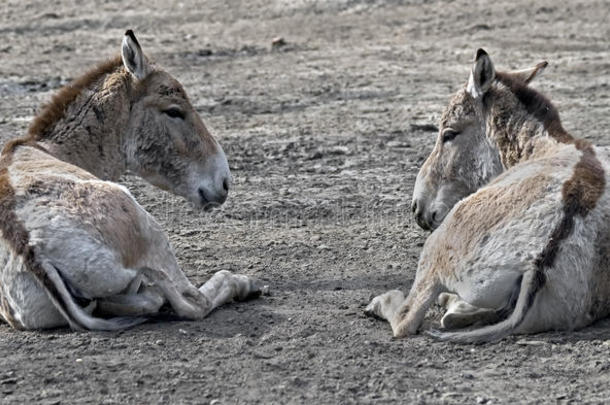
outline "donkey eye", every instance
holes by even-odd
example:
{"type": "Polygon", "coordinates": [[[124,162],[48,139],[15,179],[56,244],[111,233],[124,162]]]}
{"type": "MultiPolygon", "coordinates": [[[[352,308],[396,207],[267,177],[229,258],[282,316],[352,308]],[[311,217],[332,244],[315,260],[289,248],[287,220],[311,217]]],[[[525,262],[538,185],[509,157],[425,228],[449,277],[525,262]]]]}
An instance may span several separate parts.
{"type": "Polygon", "coordinates": [[[460,132],[455,130],[452,128],[447,128],[442,131],[442,142],[444,143],[453,140],[460,132]]]}
{"type": "Polygon", "coordinates": [[[162,111],[162,112],[170,117],[184,119],[185,117],[184,113],[179,108],[175,107],[171,107],[167,109],[162,111]]]}

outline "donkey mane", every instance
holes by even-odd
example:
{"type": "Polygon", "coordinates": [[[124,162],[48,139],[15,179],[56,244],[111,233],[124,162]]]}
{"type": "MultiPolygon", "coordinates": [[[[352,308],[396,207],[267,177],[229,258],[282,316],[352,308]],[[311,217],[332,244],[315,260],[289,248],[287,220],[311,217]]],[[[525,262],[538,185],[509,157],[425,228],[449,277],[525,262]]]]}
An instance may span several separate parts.
{"type": "Polygon", "coordinates": [[[496,72],[496,79],[510,90],[524,106],[529,114],[533,116],[542,123],[549,135],[559,142],[566,143],[573,143],[574,139],[563,127],[557,110],[548,98],[536,90],[531,88],[525,83],[507,72],[496,72]]]}
{"type": "Polygon", "coordinates": [[[55,123],[64,117],[67,108],[78,96],[82,91],[105,75],[113,72],[118,68],[123,66],[121,58],[119,55],[102,62],[65,86],[56,93],[49,102],[45,104],[39,114],[35,117],[28,130],[28,135],[30,139],[37,140],[41,139],[52,127],[55,123]]]}
{"type": "Polygon", "coordinates": [[[68,106],[75,101],[82,91],[105,75],[111,73],[122,66],[122,58],[118,55],[99,64],[71,82],[62,88],[45,104],[29,126],[27,135],[19,137],[9,141],[2,150],[1,155],[11,154],[18,146],[27,145],[43,150],[45,149],[35,142],[44,138],[58,121],[64,117],[68,106]]]}

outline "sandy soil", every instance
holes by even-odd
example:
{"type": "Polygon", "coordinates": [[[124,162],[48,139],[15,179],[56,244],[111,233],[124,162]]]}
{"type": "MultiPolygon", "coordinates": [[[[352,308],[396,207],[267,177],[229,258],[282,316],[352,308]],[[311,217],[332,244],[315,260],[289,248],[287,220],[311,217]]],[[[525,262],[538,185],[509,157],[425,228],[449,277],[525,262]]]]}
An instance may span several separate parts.
{"type": "Polygon", "coordinates": [[[545,59],[552,64],[538,84],[558,105],[566,127],[575,134],[608,146],[610,55],[609,4],[605,1],[570,2],[567,6],[551,0],[478,2],[467,1],[277,0],[181,2],[149,1],[123,2],[3,0],[0,4],[0,142],[24,133],[33,115],[54,90],[100,59],[118,52],[124,29],[134,28],[146,52],[181,80],[199,111],[228,154],[235,183],[228,203],[210,215],[193,210],[189,204],[128,175],[123,180],[137,198],[166,228],[185,271],[197,285],[221,268],[254,275],[270,283],[273,295],[221,308],[203,322],[150,323],[121,333],[17,332],[0,324],[0,403],[341,403],[481,403],[602,402],[610,397],[610,322],[602,322],[582,331],[511,338],[497,344],[472,347],[438,343],[425,336],[393,341],[387,324],[364,317],[362,310],[371,297],[391,288],[409,289],[426,233],[418,229],[407,210],[414,178],[435,140],[435,124],[450,94],[465,81],[475,47],[486,47],[499,68],[523,68],[545,59]],[[272,50],[272,38],[282,36],[287,45],[272,50]]]}

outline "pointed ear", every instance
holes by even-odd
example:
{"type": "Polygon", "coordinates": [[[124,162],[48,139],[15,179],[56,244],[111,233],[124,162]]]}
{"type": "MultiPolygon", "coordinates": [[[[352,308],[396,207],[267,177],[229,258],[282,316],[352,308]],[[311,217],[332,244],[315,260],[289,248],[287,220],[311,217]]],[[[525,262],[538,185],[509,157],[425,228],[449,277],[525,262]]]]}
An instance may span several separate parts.
{"type": "Polygon", "coordinates": [[[132,30],[127,30],[123,39],[122,44],[121,53],[124,66],[136,79],[141,80],[145,78],[152,70],[132,30]]]}
{"type": "Polygon", "coordinates": [[[529,84],[533,79],[542,74],[542,73],[548,65],[548,61],[544,61],[539,63],[535,66],[530,68],[516,71],[509,72],[510,75],[516,78],[526,84],[529,84]]]}
{"type": "Polygon", "coordinates": [[[483,95],[491,86],[495,78],[495,69],[489,55],[482,49],[478,49],[476,53],[474,63],[468,83],[467,90],[475,99],[483,95]]]}

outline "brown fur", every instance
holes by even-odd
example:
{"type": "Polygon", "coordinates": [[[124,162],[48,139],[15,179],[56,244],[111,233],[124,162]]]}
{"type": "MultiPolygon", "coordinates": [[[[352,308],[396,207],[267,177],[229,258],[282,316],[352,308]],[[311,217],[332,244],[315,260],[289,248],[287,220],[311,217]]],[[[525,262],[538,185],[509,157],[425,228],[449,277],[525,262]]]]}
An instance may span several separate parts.
{"type": "Polygon", "coordinates": [[[509,73],[501,72],[496,72],[496,79],[509,88],[526,109],[529,114],[534,116],[539,121],[543,124],[548,133],[559,142],[566,143],[571,143],[574,139],[562,126],[558,112],[551,102],[543,95],[539,92],[527,86],[527,83],[520,80],[509,73]]]}
{"type": "Polygon", "coordinates": [[[54,95],[50,102],[45,105],[42,110],[33,121],[28,130],[28,135],[30,139],[38,140],[42,139],[52,130],[55,123],[64,117],[67,107],[74,102],[80,93],[102,77],[122,67],[122,61],[120,55],[101,63],[78,78],[68,85],[63,87],[59,92],[54,95]]]}
{"type": "MultiPolygon", "coordinates": [[[[152,87],[154,92],[170,100],[176,104],[181,105],[186,101],[189,101],[189,97],[181,84],[177,80],[173,80],[170,85],[159,85],[157,74],[154,71],[138,83],[135,89],[134,98],[138,98],[147,92],[150,92],[152,87]]],[[[203,144],[205,149],[212,153],[217,152],[217,145],[213,138],[201,120],[197,120],[196,125],[197,131],[203,135],[200,139],[203,144]]],[[[181,152],[188,154],[196,154],[201,145],[191,143],[181,145],[181,152]]]]}
{"type": "Polygon", "coordinates": [[[45,151],[43,147],[34,140],[29,137],[21,137],[8,141],[3,148],[0,154],[2,156],[8,155],[12,155],[18,147],[23,146],[29,146],[45,151]]]}
{"type": "MultiPolygon", "coordinates": [[[[508,301],[514,310],[506,320],[495,325],[474,331],[436,334],[441,338],[459,342],[480,342],[498,339],[516,330],[524,320],[538,293],[549,281],[555,290],[543,299],[557,299],[574,289],[575,302],[567,302],[566,315],[558,311],[540,325],[526,325],[524,331],[535,332],[550,327],[573,328],[581,326],[610,313],[608,296],[610,245],[604,225],[609,221],[605,194],[606,184],[604,167],[590,142],[572,137],[562,126],[558,112],[548,99],[526,85],[547,64],[541,63],[531,70],[514,73],[490,72],[491,62],[482,50],[476,56],[486,57],[486,61],[476,62],[467,86],[452,99],[441,119],[441,130],[434,150],[418,174],[415,188],[413,209],[418,220],[429,214],[437,217],[439,205],[454,208],[427,241],[419,263],[418,275],[409,295],[420,297],[421,308],[411,306],[405,317],[410,317],[408,334],[421,324],[410,312],[428,307],[430,286],[436,278],[444,288],[461,290],[470,287],[463,282],[480,282],[483,288],[486,281],[463,277],[481,269],[484,276],[497,269],[488,265],[486,258],[478,255],[494,249],[495,254],[506,254],[498,262],[502,272],[502,262],[524,270],[508,301]],[[482,134],[498,146],[488,152],[503,163],[498,174],[514,166],[524,166],[482,188],[455,207],[453,200],[470,194],[460,194],[458,186],[465,181],[473,181],[486,176],[470,169],[466,163],[484,154],[472,156],[472,140],[481,141],[482,134]],[[466,127],[465,136],[478,136],[455,144],[448,154],[443,155],[443,127],[453,125],[466,127]],[[428,162],[442,168],[457,164],[462,170],[462,178],[458,174],[441,184],[444,192],[438,199],[438,187],[432,187],[444,171],[427,168],[428,162]],[[525,238],[530,233],[540,244],[541,252],[532,259],[529,252],[534,241],[525,238]],[[583,239],[567,244],[567,240],[582,223],[583,239]],[[558,275],[572,277],[571,270],[579,285],[562,283],[558,275]],[[539,219],[548,222],[532,228],[531,223],[539,219]],[[577,257],[590,250],[594,252],[591,258],[577,257]],[[593,306],[586,314],[577,312],[588,308],[590,296],[593,306]],[[527,248],[523,251],[510,250],[523,243],[527,248]],[[595,218],[584,220],[595,209],[595,218]],[[487,79],[476,76],[481,70],[487,79]],[[476,113],[470,112],[474,100],[476,113]],[[584,315],[590,319],[571,319],[584,315]],[[466,96],[470,92],[473,99],[466,96]]],[[[472,289],[473,300],[490,303],[481,291],[472,289]]],[[[473,142],[485,152],[487,144],[473,142]]],[[[499,166],[492,158],[488,163],[494,169],[499,166]]]]}
{"type": "MultiPolygon", "coordinates": [[[[607,292],[607,287],[610,286],[610,272],[608,266],[610,262],[610,232],[600,233],[595,243],[595,251],[599,253],[596,262],[593,264],[594,278],[597,282],[592,285],[592,299],[589,316],[593,319],[598,319],[606,317],[610,314],[610,296],[607,292]]],[[[603,222],[610,223],[610,216],[605,215],[603,222]]]]}
{"type": "Polygon", "coordinates": [[[502,163],[505,168],[509,168],[522,161],[529,159],[536,151],[540,126],[547,132],[550,137],[561,143],[573,143],[574,139],[563,127],[557,110],[545,96],[528,86],[526,81],[518,74],[503,72],[496,72],[495,80],[503,86],[492,86],[483,96],[484,113],[488,118],[488,132],[493,138],[499,149],[502,163]],[[515,97],[507,97],[507,89],[515,97]],[[522,114],[516,113],[521,109],[525,110],[522,114]]]}
{"type": "MultiPolygon", "coordinates": [[[[443,111],[439,124],[441,129],[452,126],[457,122],[464,123],[468,121],[468,117],[475,118],[475,105],[474,100],[468,92],[464,91],[459,91],[451,99],[448,108],[443,111]]],[[[460,128],[453,128],[456,129],[460,128]]]]}
{"type": "Polygon", "coordinates": [[[61,206],[65,213],[76,212],[76,220],[80,220],[82,216],[86,216],[87,220],[81,222],[83,226],[89,226],[91,234],[98,234],[105,239],[109,246],[119,253],[124,267],[131,268],[145,252],[147,246],[146,236],[142,232],[139,225],[140,214],[136,206],[128,195],[119,190],[87,181],[98,179],[86,171],[70,164],[59,161],[37,151],[25,150],[20,150],[18,155],[19,160],[13,162],[11,168],[23,174],[31,180],[18,185],[16,191],[27,195],[38,200],[39,205],[50,199],[54,205],[61,206]],[[85,181],[77,182],[63,178],[54,173],[68,174],[85,181]]]}
{"type": "Polygon", "coordinates": [[[43,178],[30,184],[27,189],[27,193],[33,198],[39,198],[47,195],[54,203],[56,207],[61,204],[66,213],[75,212],[77,216],[86,215],[87,219],[81,222],[81,226],[88,228],[91,235],[97,235],[104,240],[111,249],[119,253],[123,267],[128,268],[134,267],[145,253],[148,247],[148,241],[140,226],[140,215],[136,206],[128,195],[114,188],[102,187],[88,182],[78,183],[68,180],[60,180],[56,179],[48,180],[43,178]]]}
{"type": "Polygon", "coordinates": [[[6,298],[0,291],[0,316],[12,327],[16,329],[23,329],[21,325],[14,317],[13,310],[6,298]]]}
{"type": "MultiPolygon", "coordinates": [[[[574,138],[562,127],[559,115],[556,109],[548,99],[538,92],[528,87],[526,82],[520,80],[509,73],[497,72],[495,77],[512,92],[530,115],[543,124],[544,128],[550,136],[561,143],[574,144],[577,150],[581,151],[582,155],[575,167],[572,177],[565,182],[562,188],[562,196],[564,203],[564,216],[552,234],[549,241],[536,261],[536,266],[539,270],[553,266],[561,242],[571,234],[574,224],[574,216],[584,217],[595,207],[597,202],[602,196],[606,184],[604,171],[600,162],[595,155],[594,149],[588,141],[574,138]]],[[[498,145],[500,150],[504,151],[506,156],[512,157],[508,163],[512,166],[525,158],[526,152],[518,148],[525,144],[506,137],[498,136],[498,145]],[[508,150],[516,148],[512,153],[508,150]]],[[[507,134],[512,128],[507,128],[506,122],[495,122],[494,126],[507,134]]],[[[491,114],[494,119],[502,119],[501,114],[491,114]]],[[[490,93],[485,96],[492,100],[494,93],[490,93]]]]}
{"type": "MultiPolygon", "coordinates": [[[[58,303],[65,313],[65,305],[62,300],[60,295],[55,286],[49,279],[46,273],[36,258],[35,252],[29,244],[29,235],[23,224],[16,216],[15,211],[16,200],[14,190],[10,183],[7,167],[10,163],[10,157],[5,156],[0,163],[0,229],[3,238],[8,244],[9,248],[13,250],[15,254],[22,257],[26,267],[45,288],[52,299],[58,303]]],[[[24,328],[14,318],[10,309],[5,308],[6,299],[3,295],[0,299],[2,315],[7,322],[13,327],[19,329],[24,328]]]]}
{"type": "Polygon", "coordinates": [[[520,182],[513,184],[510,188],[490,186],[471,196],[467,204],[462,204],[457,207],[452,216],[447,218],[450,227],[459,225],[461,234],[469,236],[463,238],[448,240],[444,238],[438,238],[437,243],[445,244],[441,248],[434,250],[440,254],[434,256],[434,263],[426,267],[452,272],[456,265],[462,261],[464,257],[470,256],[477,246],[481,244],[486,235],[498,227],[508,219],[512,218],[537,201],[545,193],[550,179],[546,174],[540,174],[535,176],[529,177],[520,182]]]}
{"type": "Polygon", "coordinates": [[[547,245],[536,260],[536,267],[540,270],[550,267],[554,264],[561,242],[569,236],[574,228],[574,216],[586,217],[591,210],[593,210],[604,192],[606,183],[604,170],[590,143],[584,140],[575,140],[575,147],[583,153],[571,177],[562,186],[562,198],[564,202],[562,220],[554,230],[547,245]]]}
{"type": "MultiPolygon", "coordinates": [[[[86,248],[109,250],[102,252],[111,272],[118,260],[122,263],[116,274],[122,274],[110,288],[124,292],[123,276],[128,284],[132,274],[147,253],[167,261],[164,271],[175,276],[167,282],[174,290],[184,284],[196,292],[180,271],[166,237],[158,226],[133,200],[129,193],[116,184],[104,183],[99,180],[117,180],[128,169],[154,184],[158,183],[202,206],[225,201],[229,189],[230,173],[226,157],[206,128],[190,102],[181,84],[166,72],[149,64],[131,30],[123,40],[122,55],[128,59],[117,57],[100,64],[59,91],[32,122],[27,135],[9,142],[0,155],[0,233],[9,256],[21,259],[11,271],[31,273],[69,324],[77,329],[85,315],[72,307],[72,298],[61,299],[73,293],[63,290],[62,274],[49,264],[57,250],[45,251],[49,244],[32,240],[35,233],[29,234],[30,225],[55,243],[55,233],[72,226],[93,242],[86,248]],[[47,209],[54,210],[61,223],[47,223],[47,209]]],[[[13,315],[29,310],[28,306],[9,309],[9,297],[3,297],[0,290],[0,313],[15,327],[45,327],[44,314],[32,313],[32,325],[26,313],[20,326],[13,315]]],[[[107,275],[102,267],[95,275],[101,274],[99,280],[83,275],[90,290],[105,293],[104,279],[107,275]]],[[[124,327],[123,321],[87,323],[86,327],[102,329],[124,327]]],[[[187,313],[192,307],[172,292],[179,314],[187,313]]],[[[72,251],[67,266],[76,262],[69,270],[86,271],[72,251]]],[[[203,305],[191,317],[203,317],[206,313],[203,305]]],[[[79,237],[72,233],[70,242],[79,237]]]]}

